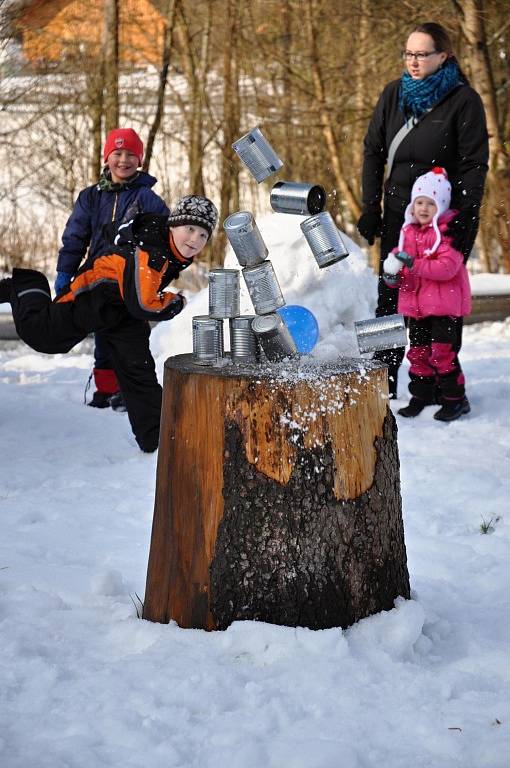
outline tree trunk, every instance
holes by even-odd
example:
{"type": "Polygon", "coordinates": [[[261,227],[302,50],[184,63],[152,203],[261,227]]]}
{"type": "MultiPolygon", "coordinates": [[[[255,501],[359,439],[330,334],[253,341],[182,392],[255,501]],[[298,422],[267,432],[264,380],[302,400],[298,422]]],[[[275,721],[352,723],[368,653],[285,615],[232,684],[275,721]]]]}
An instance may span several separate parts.
{"type": "Polygon", "coordinates": [[[347,360],[307,367],[301,360],[282,366],[226,366],[210,369],[193,364],[192,355],[180,355],[166,361],[155,509],[143,617],[160,623],[174,620],[182,627],[223,629],[236,620],[248,619],[309,628],[345,627],[375,612],[392,608],[396,596],[410,597],[403,530],[395,422],[387,403],[386,369],[378,362],[347,360]]]}
{"type": "Polygon", "coordinates": [[[485,106],[489,137],[490,165],[488,180],[488,197],[489,209],[496,218],[495,227],[501,250],[501,265],[504,272],[510,272],[510,157],[505,148],[504,134],[499,116],[494,79],[488,51],[484,19],[485,8],[484,0],[458,0],[463,13],[461,20],[462,29],[468,43],[469,62],[474,82],[485,106]]]}
{"type": "Polygon", "coordinates": [[[159,77],[156,112],[149,131],[143,163],[143,170],[147,172],[149,169],[156,137],[162,121],[164,110],[164,100],[170,63],[170,56],[172,48],[176,13],[178,0],[167,0],[166,11],[166,26],[164,38],[161,67],[159,77]]]}
{"type": "MultiPolygon", "coordinates": [[[[236,174],[236,165],[232,161],[233,150],[231,145],[238,136],[239,126],[237,50],[237,43],[240,7],[239,0],[228,0],[227,12],[228,28],[225,32],[225,39],[223,51],[223,104],[222,139],[220,169],[220,204],[219,219],[221,224],[231,211],[230,207],[234,189],[233,181],[236,174]]],[[[212,243],[212,265],[222,264],[226,243],[226,235],[221,225],[212,243]]]]}
{"type": "Polygon", "coordinates": [[[91,184],[97,182],[101,171],[102,155],[101,156],[102,144],[102,125],[103,103],[103,83],[102,70],[100,69],[99,73],[93,74],[87,79],[88,91],[89,111],[91,123],[91,131],[92,147],[89,168],[89,180],[91,184]]]}
{"type": "Polygon", "coordinates": [[[357,195],[349,183],[343,169],[339,144],[335,132],[330,110],[327,103],[323,78],[320,63],[319,47],[317,43],[317,31],[314,19],[314,0],[306,0],[304,6],[311,60],[312,75],[318,115],[322,126],[322,130],[330,158],[336,185],[353,219],[357,220],[361,214],[361,206],[357,195]]]}
{"type": "Polygon", "coordinates": [[[104,13],[103,46],[104,76],[104,101],[105,129],[106,133],[119,126],[119,104],[118,85],[119,63],[119,23],[118,0],[105,0],[104,13]]]}

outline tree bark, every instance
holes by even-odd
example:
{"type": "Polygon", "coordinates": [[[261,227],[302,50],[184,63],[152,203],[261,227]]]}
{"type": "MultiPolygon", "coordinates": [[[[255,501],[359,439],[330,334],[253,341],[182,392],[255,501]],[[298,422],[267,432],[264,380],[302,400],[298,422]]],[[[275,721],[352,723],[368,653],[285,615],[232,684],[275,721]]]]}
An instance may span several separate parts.
{"type": "Polygon", "coordinates": [[[170,63],[170,58],[172,49],[177,5],[178,7],[178,0],[167,0],[165,18],[166,16],[166,27],[163,46],[161,69],[160,68],[157,96],[157,103],[155,115],[149,131],[143,163],[143,170],[147,172],[149,169],[156,137],[162,122],[164,111],[164,101],[170,63]]]}
{"type": "Polygon", "coordinates": [[[104,15],[103,48],[104,76],[104,99],[105,133],[119,126],[119,99],[118,88],[119,66],[119,17],[118,0],[105,0],[104,15]]]}
{"type": "Polygon", "coordinates": [[[164,622],[174,619],[180,626],[222,630],[235,620],[248,619],[316,629],[338,626],[346,627],[361,618],[392,607],[396,596],[410,597],[403,530],[395,421],[387,405],[387,381],[385,367],[375,362],[350,360],[307,367],[298,361],[284,366],[227,366],[209,370],[193,364],[191,355],[180,355],[166,361],[155,509],[144,608],[145,619],[164,622]]]}
{"type": "Polygon", "coordinates": [[[356,193],[349,183],[343,168],[340,147],[336,135],[330,111],[327,104],[323,77],[320,64],[319,48],[317,44],[317,30],[314,18],[314,0],[307,0],[304,4],[305,16],[305,22],[307,27],[310,50],[312,74],[318,114],[321,124],[324,137],[328,150],[336,185],[341,194],[350,213],[354,220],[358,219],[361,214],[361,206],[356,193]]]}
{"type": "Polygon", "coordinates": [[[468,44],[469,60],[474,82],[485,106],[489,137],[490,165],[488,180],[488,192],[487,196],[489,207],[495,217],[495,229],[501,248],[501,265],[505,273],[510,272],[510,157],[505,146],[502,122],[499,116],[494,79],[488,51],[484,19],[485,11],[485,0],[456,0],[462,10],[461,27],[468,44]]]}
{"type": "Polygon", "coordinates": [[[219,213],[220,227],[212,244],[212,265],[222,264],[226,243],[226,236],[221,224],[229,214],[234,190],[234,179],[236,175],[236,166],[232,161],[233,150],[231,145],[239,134],[239,101],[238,86],[237,45],[240,5],[239,0],[228,0],[227,11],[228,27],[226,31],[223,55],[223,113],[220,170],[220,209],[219,213]]]}

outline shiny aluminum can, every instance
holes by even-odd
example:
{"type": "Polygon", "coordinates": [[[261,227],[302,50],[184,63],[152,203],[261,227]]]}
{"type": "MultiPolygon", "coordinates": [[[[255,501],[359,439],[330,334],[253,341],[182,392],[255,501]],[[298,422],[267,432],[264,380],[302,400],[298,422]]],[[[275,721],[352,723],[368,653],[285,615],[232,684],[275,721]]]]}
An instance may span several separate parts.
{"type": "Polygon", "coordinates": [[[234,150],[256,180],[259,183],[282,167],[283,163],[264,136],[258,127],[252,130],[235,141],[232,145],[234,150]]]}
{"type": "Polygon", "coordinates": [[[347,257],[349,252],[342,240],[338,230],[329,212],[321,212],[303,221],[300,226],[320,269],[331,265],[347,257]]]}
{"type": "Polygon", "coordinates": [[[242,271],[256,314],[261,315],[273,312],[277,309],[285,305],[285,302],[271,261],[267,260],[256,266],[242,268],[242,271]]]}
{"type": "Polygon", "coordinates": [[[252,322],[255,316],[253,315],[246,315],[233,318],[229,320],[230,334],[230,341],[231,357],[233,362],[244,363],[255,363],[259,361],[260,357],[260,347],[258,339],[252,328],[252,322]]]}
{"type": "Polygon", "coordinates": [[[268,250],[265,244],[252,214],[247,211],[241,211],[232,214],[224,220],[223,226],[227,237],[232,247],[241,266],[252,266],[263,262],[266,258],[268,254],[268,250]]]}
{"type": "Polygon", "coordinates": [[[201,365],[215,365],[222,358],[224,353],[223,324],[222,320],[203,315],[192,317],[193,357],[195,363],[201,365]]]}
{"type": "Polygon", "coordinates": [[[209,316],[218,319],[234,317],[240,315],[240,270],[216,268],[209,271],[209,316]]]}
{"type": "Polygon", "coordinates": [[[375,352],[382,350],[392,349],[406,346],[407,342],[407,337],[405,324],[403,316],[398,314],[358,321],[354,323],[358,346],[360,353],[375,352]]]}
{"type": "Polygon", "coordinates": [[[276,313],[255,317],[252,323],[252,328],[258,338],[262,348],[268,360],[274,362],[281,360],[288,357],[296,357],[298,354],[296,346],[292,337],[287,327],[281,317],[276,313]]]}
{"type": "Polygon", "coordinates": [[[279,181],[273,187],[270,194],[270,204],[275,212],[302,215],[314,215],[323,211],[327,198],[325,190],[322,186],[303,183],[279,181]]]}

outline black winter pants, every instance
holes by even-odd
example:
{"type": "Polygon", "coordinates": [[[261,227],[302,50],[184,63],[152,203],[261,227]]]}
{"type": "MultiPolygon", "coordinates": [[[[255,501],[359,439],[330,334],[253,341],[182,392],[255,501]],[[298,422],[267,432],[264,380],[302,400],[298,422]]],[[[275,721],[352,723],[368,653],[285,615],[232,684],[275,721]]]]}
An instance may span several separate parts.
{"type": "MultiPolygon", "coordinates": [[[[398,213],[386,208],[384,212],[380,246],[380,258],[378,288],[378,299],[376,311],[376,317],[388,316],[397,313],[398,295],[398,290],[388,287],[382,278],[382,263],[391,250],[398,245],[400,231],[404,218],[404,213],[398,213]]],[[[400,347],[389,350],[383,350],[374,354],[375,358],[385,363],[388,367],[389,391],[391,395],[396,395],[397,389],[398,370],[404,358],[405,348],[400,347]]]]}
{"type": "MultiPolygon", "coordinates": [[[[149,345],[150,328],[146,321],[135,319],[126,312],[114,326],[100,329],[110,352],[126,404],[129,421],[138,444],[143,451],[152,452],[158,447],[162,391],[157,379],[154,362],[149,345]]],[[[36,351],[51,354],[67,352],[97,328],[90,327],[90,319],[81,317],[74,302],[53,304],[48,280],[39,271],[24,269],[14,269],[12,278],[11,301],[14,322],[20,338],[36,351]]]]}

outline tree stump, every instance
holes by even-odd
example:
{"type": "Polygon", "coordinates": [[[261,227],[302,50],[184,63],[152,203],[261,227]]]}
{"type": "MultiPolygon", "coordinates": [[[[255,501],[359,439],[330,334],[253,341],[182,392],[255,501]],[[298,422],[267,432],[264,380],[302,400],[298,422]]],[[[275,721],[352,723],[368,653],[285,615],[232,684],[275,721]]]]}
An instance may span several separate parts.
{"type": "Polygon", "coordinates": [[[396,425],[388,404],[386,367],[375,361],[345,358],[333,363],[294,361],[275,365],[204,367],[194,364],[191,355],[180,355],[166,360],[154,515],[143,617],[152,621],[167,622],[172,619],[185,628],[225,629],[232,621],[246,619],[317,629],[348,626],[359,619],[392,607],[397,596],[409,597],[410,590],[402,521],[396,425]]]}

